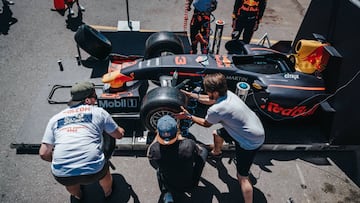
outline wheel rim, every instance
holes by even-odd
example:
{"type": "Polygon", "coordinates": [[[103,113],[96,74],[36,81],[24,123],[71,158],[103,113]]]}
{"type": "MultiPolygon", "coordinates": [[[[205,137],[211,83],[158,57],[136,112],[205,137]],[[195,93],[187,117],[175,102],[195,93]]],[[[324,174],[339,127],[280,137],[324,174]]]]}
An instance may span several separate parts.
{"type": "Polygon", "coordinates": [[[166,110],[160,110],[162,111],[157,111],[151,115],[149,121],[150,119],[150,124],[153,129],[157,129],[157,121],[163,116],[168,115],[173,116],[174,113],[170,111],[166,110]]]}

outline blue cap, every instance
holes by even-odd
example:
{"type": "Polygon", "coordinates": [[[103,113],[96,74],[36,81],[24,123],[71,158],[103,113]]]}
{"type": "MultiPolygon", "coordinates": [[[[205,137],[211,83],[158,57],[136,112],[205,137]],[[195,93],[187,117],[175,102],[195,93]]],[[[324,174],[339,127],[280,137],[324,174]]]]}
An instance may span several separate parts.
{"type": "Polygon", "coordinates": [[[176,140],[177,136],[177,131],[178,131],[177,127],[177,123],[175,119],[169,115],[165,115],[158,120],[157,125],[158,135],[159,133],[158,139],[159,143],[165,145],[173,144],[176,140]]]}

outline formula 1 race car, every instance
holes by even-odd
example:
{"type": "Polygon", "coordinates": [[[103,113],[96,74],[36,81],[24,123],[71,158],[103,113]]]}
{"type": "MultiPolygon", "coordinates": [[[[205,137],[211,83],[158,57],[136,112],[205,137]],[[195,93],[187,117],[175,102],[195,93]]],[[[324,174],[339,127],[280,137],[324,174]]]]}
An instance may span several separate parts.
{"type": "MultiPolygon", "coordinates": [[[[180,111],[180,106],[184,106],[196,115],[202,114],[207,107],[187,98],[179,89],[185,89],[199,94],[203,93],[202,80],[206,74],[220,72],[226,76],[228,84],[228,88],[239,96],[263,119],[268,119],[278,121],[290,119],[303,119],[312,116],[317,110],[320,104],[328,96],[323,78],[318,75],[304,73],[295,69],[295,63],[285,54],[257,45],[252,50],[261,50],[255,54],[250,53],[210,54],[201,54],[197,55],[185,53],[183,44],[177,35],[171,32],[155,32],[146,40],[144,56],[134,55],[127,56],[111,53],[111,42],[100,32],[87,25],[81,25],[75,35],[75,40],[78,46],[94,57],[100,60],[109,60],[108,72],[101,77],[104,84],[103,92],[98,101],[98,105],[112,114],[115,118],[124,119],[141,119],[140,123],[146,130],[155,131],[157,119],[166,114],[173,114],[180,111]],[[150,81],[156,85],[151,85],[150,81]]],[[[245,50],[243,45],[239,50],[245,50]]],[[[244,47],[251,51],[251,47],[244,47]]],[[[139,125],[135,126],[140,129],[139,125]]]]}

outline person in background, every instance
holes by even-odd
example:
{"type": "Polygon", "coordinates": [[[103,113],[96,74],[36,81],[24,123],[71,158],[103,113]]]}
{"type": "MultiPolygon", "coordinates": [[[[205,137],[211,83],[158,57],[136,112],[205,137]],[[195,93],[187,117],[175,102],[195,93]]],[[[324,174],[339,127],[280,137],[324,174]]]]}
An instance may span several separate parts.
{"type": "Polygon", "coordinates": [[[232,24],[233,31],[232,32],[232,39],[238,40],[243,33],[243,37],[242,39],[245,44],[249,44],[253,35],[254,31],[257,30],[262,18],[267,4],[267,0],[235,0],[232,16],[233,23],[232,24]]]}
{"type": "Polygon", "coordinates": [[[82,6],[79,2],[79,0],[65,0],[66,7],[69,9],[69,13],[71,16],[75,15],[75,13],[72,8],[74,3],[76,3],[78,7],[79,11],[79,12],[83,12],[85,11],[85,7],[82,6]]]}
{"type": "Polygon", "coordinates": [[[188,0],[188,11],[192,10],[191,9],[191,4],[193,4],[194,8],[194,10],[192,18],[190,24],[190,31],[191,49],[190,53],[193,54],[197,54],[197,48],[199,43],[200,43],[201,51],[202,54],[207,54],[209,50],[210,25],[211,24],[210,17],[212,11],[216,10],[217,5],[217,1],[215,0],[195,0],[193,3],[193,0],[188,0]]]}
{"type": "Polygon", "coordinates": [[[163,196],[163,199],[165,203],[174,202],[174,198],[179,194],[187,192],[191,193],[193,189],[197,186],[207,158],[207,150],[203,147],[195,143],[195,141],[191,139],[183,137],[180,133],[177,122],[174,118],[169,115],[165,115],[158,120],[157,125],[157,135],[151,145],[148,146],[147,155],[151,165],[157,170],[157,177],[160,189],[163,196]]]}
{"type": "Polygon", "coordinates": [[[108,160],[106,160],[102,149],[102,141],[103,131],[117,139],[121,139],[125,133],[124,129],[117,125],[108,112],[101,108],[96,106],[97,97],[93,83],[87,82],[81,82],[71,87],[71,101],[68,103],[69,107],[54,115],[49,121],[46,127],[39,152],[40,158],[46,161],[52,162],[51,167],[52,173],[56,181],[65,186],[66,190],[71,194],[71,200],[76,201],[81,200],[82,196],[81,185],[89,184],[98,181],[104,192],[105,198],[110,196],[112,189],[112,177],[110,173],[108,160]]]}
{"type": "Polygon", "coordinates": [[[265,132],[261,121],[258,117],[245,103],[245,102],[227,88],[227,82],[225,76],[220,73],[213,73],[205,76],[203,83],[204,89],[207,95],[201,95],[182,90],[188,97],[199,100],[199,102],[210,106],[204,119],[203,118],[192,115],[183,107],[181,107],[183,111],[175,115],[176,118],[181,119],[189,119],[193,122],[204,127],[210,127],[214,124],[220,123],[223,127],[213,132],[214,146],[209,155],[213,157],[220,157],[222,152],[222,148],[224,140],[228,142],[235,142],[237,176],[242,192],[245,203],[253,202],[253,188],[249,178],[249,172],[255,156],[257,152],[263,144],[265,139],[265,132]]]}

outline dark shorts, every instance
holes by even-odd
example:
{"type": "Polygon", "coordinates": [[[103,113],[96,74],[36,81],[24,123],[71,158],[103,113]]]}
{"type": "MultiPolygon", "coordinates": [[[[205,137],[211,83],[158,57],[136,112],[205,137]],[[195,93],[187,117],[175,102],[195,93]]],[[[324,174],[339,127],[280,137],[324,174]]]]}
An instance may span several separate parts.
{"type": "Polygon", "coordinates": [[[221,137],[227,142],[230,143],[234,142],[235,143],[236,157],[236,166],[238,174],[242,176],[249,176],[249,174],[250,168],[254,160],[256,154],[260,147],[256,149],[252,150],[246,150],[240,147],[239,143],[236,142],[228,133],[224,128],[219,128],[221,129],[217,129],[217,134],[221,137]]]}
{"type": "Polygon", "coordinates": [[[88,175],[84,175],[67,177],[58,177],[54,175],[53,175],[56,180],[56,181],[65,186],[69,186],[78,184],[85,185],[90,184],[102,179],[106,175],[108,170],[109,170],[109,165],[107,161],[104,165],[103,169],[97,173],[88,175]]]}

